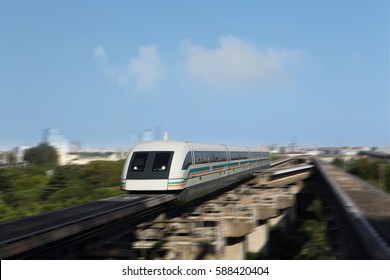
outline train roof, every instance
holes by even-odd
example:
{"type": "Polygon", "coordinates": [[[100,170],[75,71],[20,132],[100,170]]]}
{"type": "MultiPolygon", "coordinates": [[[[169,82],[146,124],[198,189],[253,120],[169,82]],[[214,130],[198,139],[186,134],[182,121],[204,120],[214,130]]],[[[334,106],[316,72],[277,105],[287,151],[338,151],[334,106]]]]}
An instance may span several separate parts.
{"type": "Polygon", "coordinates": [[[155,151],[162,150],[169,151],[167,150],[187,149],[191,148],[197,150],[219,150],[223,151],[226,150],[226,146],[230,151],[260,151],[260,148],[247,147],[243,146],[236,146],[220,144],[211,144],[199,142],[182,141],[174,140],[155,140],[153,141],[142,142],[136,145],[133,149],[135,151],[155,151]]]}
{"type": "Polygon", "coordinates": [[[133,147],[133,150],[155,150],[153,151],[162,150],[174,150],[178,148],[179,147],[183,147],[187,145],[185,141],[165,140],[156,140],[152,141],[142,142],[133,147]]]}

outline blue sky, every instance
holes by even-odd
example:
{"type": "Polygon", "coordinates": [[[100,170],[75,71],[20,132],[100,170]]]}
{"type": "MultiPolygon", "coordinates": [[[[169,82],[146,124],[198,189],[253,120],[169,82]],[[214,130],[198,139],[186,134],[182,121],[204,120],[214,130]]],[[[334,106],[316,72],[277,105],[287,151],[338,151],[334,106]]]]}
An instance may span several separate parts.
{"type": "Polygon", "coordinates": [[[158,128],[169,133],[171,139],[246,145],[288,144],[292,142],[312,146],[349,145],[390,146],[389,51],[389,2],[384,0],[368,1],[248,1],[144,1],[46,1],[0,0],[0,149],[25,144],[35,145],[41,141],[43,128],[57,128],[69,140],[82,142],[85,147],[131,147],[134,132],[158,128]]]}

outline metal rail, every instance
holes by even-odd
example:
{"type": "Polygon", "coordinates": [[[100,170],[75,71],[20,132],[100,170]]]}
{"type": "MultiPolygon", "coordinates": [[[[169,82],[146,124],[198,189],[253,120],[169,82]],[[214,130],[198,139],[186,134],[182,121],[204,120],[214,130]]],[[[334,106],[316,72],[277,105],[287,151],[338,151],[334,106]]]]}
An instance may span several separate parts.
{"type": "Polygon", "coordinates": [[[111,222],[115,220],[134,215],[138,213],[166,203],[175,199],[177,195],[169,194],[137,197],[128,201],[123,201],[123,197],[116,197],[66,209],[10,222],[0,224],[0,259],[12,258],[18,255],[41,246],[82,233],[111,222]],[[68,215],[67,219],[61,219],[62,215],[68,215]],[[34,222],[38,222],[39,226],[34,226],[34,222]],[[26,233],[26,228],[31,230],[26,233]],[[108,201],[110,206],[106,207],[108,201]],[[55,222],[57,216],[59,221],[55,222]]]}

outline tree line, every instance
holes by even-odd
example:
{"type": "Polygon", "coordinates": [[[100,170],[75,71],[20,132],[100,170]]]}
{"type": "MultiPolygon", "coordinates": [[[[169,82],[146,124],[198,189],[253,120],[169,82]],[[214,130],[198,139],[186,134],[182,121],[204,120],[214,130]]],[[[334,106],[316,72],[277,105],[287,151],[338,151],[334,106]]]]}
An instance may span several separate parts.
{"type": "Polygon", "coordinates": [[[40,145],[40,146],[27,150],[24,158],[29,164],[25,166],[18,166],[0,169],[0,221],[4,221],[16,219],[34,215],[79,204],[85,203],[108,197],[119,195],[121,193],[119,185],[122,168],[124,164],[124,160],[114,161],[94,161],[84,165],[68,165],[60,166],[56,163],[58,159],[54,148],[46,145],[40,145]]]}

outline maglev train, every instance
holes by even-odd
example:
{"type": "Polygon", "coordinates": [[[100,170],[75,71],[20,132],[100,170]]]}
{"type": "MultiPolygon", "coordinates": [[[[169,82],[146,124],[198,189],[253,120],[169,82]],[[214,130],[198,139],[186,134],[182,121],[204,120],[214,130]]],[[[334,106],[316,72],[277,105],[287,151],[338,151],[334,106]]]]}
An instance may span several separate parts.
{"type": "Polygon", "coordinates": [[[270,162],[269,153],[261,151],[259,148],[254,148],[216,144],[210,144],[180,141],[166,140],[157,140],[138,144],[132,149],[125,162],[122,173],[121,180],[121,189],[133,193],[177,193],[178,203],[185,203],[191,200],[199,198],[215,191],[242,180],[250,178],[255,170],[264,169],[269,168],[270,162]]]}

